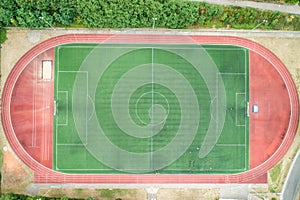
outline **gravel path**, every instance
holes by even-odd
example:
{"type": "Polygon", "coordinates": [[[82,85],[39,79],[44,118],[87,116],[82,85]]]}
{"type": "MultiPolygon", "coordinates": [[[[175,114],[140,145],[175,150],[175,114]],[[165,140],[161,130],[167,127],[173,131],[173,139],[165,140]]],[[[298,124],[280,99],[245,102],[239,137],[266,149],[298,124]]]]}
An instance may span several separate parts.
{"type": "Polygon", "coordinates": [[[292,5],[286,5],[269,3],[259,2],[248,1],[238,0],[190,0],[192,1],[205,2],[213,4],[228,5],[243,7],[250,7],[268,10],[283,12],[287,13],[296,14],[300,15],[300,8],[298,4],[292,5]]]}

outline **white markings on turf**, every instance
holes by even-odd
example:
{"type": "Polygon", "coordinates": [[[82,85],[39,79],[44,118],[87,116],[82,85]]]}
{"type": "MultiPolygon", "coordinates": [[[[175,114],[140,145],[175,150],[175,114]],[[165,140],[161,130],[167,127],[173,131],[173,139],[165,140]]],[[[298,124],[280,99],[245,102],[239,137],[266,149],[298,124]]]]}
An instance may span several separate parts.
{"type": "Polygon", "coordinates": [[[85,146],[87,145],[80,143],[82,144],[70,143],[57,143],[57,146],[85,146]]]}
{"type": "MultiPolygon", "coordinates": [[[[153,49],[155,47],[152,47],[152,64],[151,62],[152,68],[152,107],[154,103],[153,95],[154,97],[154,84],[153,86],[154,80],[154,62],[153,53],[154,55],[153,49]]],[[[247,136],[246,130],[246,126],[245,129],[245,144],[228,144],[227,146],[230,145],[243,146],[247,149],[246,140],[247,142],[246,134],[247,136]]],[[[58,71],[57,76],[57,82],[59,79],[59,73],[65,73],[69,72],[74,73],[78,73],[78,71],[58,71]]],[[[62,145],[71,146],[83,146],[87,144],[56,144],[62,146],[62,145]]],[[[236,75],[247,75],[244,73],[223,73],[221,74],[236,75]]],[[[73,171],[80,170],[100,170],[98,169],[62,169],[65,170],[75,170],[73,171]]],[[[153,150],[153,139],[151,136],[151,153],[153,150]]],[[[81,46],[76,46],[76,48],[89,48],[91,47],[81,46]]],[[[225,171],[233,171],[242,170],[240,169],[234,169],[230,170],[226,169],[225,171]]],[[[133,48],[131,47],[109,47],[112,48],[133,48]]],[[[216,144],[216,146],[222,146],[222,145],[226,146],[227,145],[225,144],[216,144]]],[[[60,92],[65,92],[63,91],[58,91],[58,85],[60,84],[57,84],[57,94],[60,92]]],[[[215,49],[222,50],[226,50],[226,48],[217,48],[215,49]]],[[[87,99],[86,106],[86,118],[87,116],[87,105],[88,101],[87,99]]],[[[147,46],[149,47],[139,47],[140,49],[145,48],[151,48],[151,47],[147,46]]],[[[181,49],[195,49],[193,48],[180,48],[181,49]]],[[[88,136],[87,130],[86,131],[86,140],[88,136]]],[[[245,57],[245,69],[246,67],[246,55],[245,57]]],[[[179,169],[178,170],[184,171],[187,169],[179,169]]],[[[217,88],[218,86],[218,75],[217,77],[217,88]]],[[[56,126],[56,139],[57,137],[57,128],[56,126]]],[[[75,48],[73,47],[62,47],[65,48],[75,48]]],[[[245,78],[245,88],[246,86],[246,76],[245,78]]],[[[240,93],[240,94],[244,94],[246,99],[246,94],[244,93],[240,93]]],[[[232,50],[241,50],[239,49],[229,49],[232,50]]],[[[204,169],[202,170],[197,170],[200,171],[207,171],[204,169]]],[[[236,92],[236,99],[239,94],[237,94],[236,92]]],[[[95,113],[95,109],[94,107],[92,108],[95,113]]],[[[152,111],[152,116],[151,121],[153,118],[153,113],[152,111]]],[[[165,49],[173,49],[171,48],[169,47],[165,49]]],[[[57,150],[56,152],[56,160],[57,158],[57,150]]],[[[104,171],[107,170],[105,169],[100,169],[104,171]]],[[[216,100],[217,102],[218,100],[218,95],[216,100]]],[[[95,47],[98,48],[104,48],[102,47],[95,47]]],[[[218,120],[218,114],[217,115],[217,119],[215,120],[218,120]]],[[[161,47],[159,48],[163,49],[165,48],[161,47]]],[[[87,98],[92,98],[88,96],[87,96],[87,98]]],[[[217,170],[219,171],[223,171],[221,168],[221,170],[217,170]]],[[[174,48],[174,49],[178,49],[178,48],[174,48]]],[[[62,124],[58,124],[56,125],[60,125],[62,124]]],[[[218,112],[218,110],[217,109],[217,114],[218,112]]],[[[110,170],[110,169],[106,169],[108,170],[110,170]]],[[[212,49],[214,48],[209,48],[212,49]]],[[[218,127],[218,122],[217,125],[218,127]]],[[[244,126],[246,125],[241,125],[244,126]]],[[[152,155],[151,158],[152,160],[152,155]]]]}
{"type": "MultiPolygon", "coordinates": [[[[59,64],[60,57],[59,59],[60,54],[59,51],[63,48],[69,48],[66,46],[62,46],[64,47],[59,47],[57,48],[58,54],[58,59],[56,60],[57,64],[57,68],[56,75],[57,76],[56,81],[57,81],[56,86],[56,100],[58,107],[60,102],[58,101],[60,93],[66,95],[65,102],[66,107],[65,105],[66,118],[65,123],[59,123],[59,116],[60,112],[58,108],[57,109],[56,122],[55,129],[56,135],[55,133],[56,142],[55,146],[56,150],[55,152],[56,156],[55,169],[58,170],[64,170],[66,169],[58,168],[58,146],[86,146],[87,144],[87,140],[85,144],[67,143],[59,143],[58,141],[58,137],[59,131],[58,133],[59,126],[68,126],[69,116],[69,100],[68,95],[69,97],[69,91],[65,91],[59,90],[59,74],[62,73],[77,73],[75,74],[81,73],[86,74],[86,78],[87,88],[86,88],[88,91],[88,72],[86,71],[63,70],[60,70],[60,62],[59,64]]],[[[88,95],[86,98],[86,123],[87,121],[87,117],[88,95]]],[[[86,140],[87,138],[87,123],[86,125],[86,140]]]]}
{"type": "Polygon", "coordinates": [[[92,105],[91,104],[92,108],[92,112],[90,114],[88,120],[87,118],[88,122],[92,117],[95,112],[95,104],[92,98],[88,95],[88,98],[92,105]]]}
{"type": "MultiPolygon", "coordinates": [[[[217,90],[216,94],[217,108],[219,105],[219,76],[220,75],[216,74],[216,86],[217,90]]],[[[219,131],[219,109],[217,109],[216,117],[217,119],[216,118],[216,123],[217,129],[215,130],[219,131]]],[[[226,109],[225,111],[225,117],[226,115],[226,109]]],[[[217,145],[217,142],[216,143],[217,145]]]]}
{"type": "Polygon", "coordinates": [[[216,146],[220,146],[231,147],[244,146],[247,144],[216,144],[216,146]]]}
{"type": "MultiPolygon", "coordinates": [[[[59,50],[65,48],[65,49],[70,48],[70,49],[74,48],[90,49],[90,48],[97,49],[101,49],[109,47],[109,48],[114,49],[133,49],[131,48],[145,49],[154,48],[154,49],[159,47],[159,49],[168,50],[174,50],[172,49],[179,50],[177,49],[184,50],[188,50],[199,49],[199,47],[195,46],[194,48],[190,47],[179,47],[181,48],[169,46],[166,47],[162,46],[167,44],[159,44],[157,45],[147,44],[147,46],[137,46],[139,47],[133,46],[121,46],[123,47],[117,46],[110,46],[113,44],[108,44],[105,46],[106,44],[101,44],[101,46],[93,46],[95,47],[87,46],[82,46],[78,45],[74,46],[59,46],[58,48],[59,50]]],[[[237,51],[245,51],[244,49],[240,49],[224,48],[212,48],[210,47],[207,49],[212,50],[219,50],[226,51],[224,50],[237,51]]],[[[209,45],[213,46],[213,44],[211,44],[209,45]]]]}
{"type": "MultiPolygon", "coordinates": [[[[151,71],[152,75],[151,78],[152,80],[151,79],[152,91],[151,104],[151,108],[153,108],[154,102],[154,50],[152,47],[151,52],[151,71]]],[[[150,140],[150,163],[151,167],[149,167],[153,169],[153,135],[150,140]]],[[[151,113],[151,117],[152,131],[152,135],[154,134],[154,130],[153,125],[154,127],[154,121],[153,116],[154,118],[154,111],[155,113],[154,109],[151,113]]]]}
{"type": "MultiPolygon", "coordinates": [[[[245,158],[244,169],[247,169],[247,160],[246,158],[250,159],[250,155],[249,153],[247,158],[246,152],[249,151],[250,153],[250,149],[249,147],[251,146],[247,145],[247,132],[246,128],[248,127],[245,127],[244,132],[245,146],[244,153],[245,151],[245,158]]],[[[245,74],[244,81],[245,81],[244,84],[245,90],[243,91],[247,92],[246,91],[250,92],[250,88],[248,86],[248,91],[247,89],[247,66],[246,68],[247,62],[247,56],[245,48],[244,50],[244,59],[245,57],[244,64],[244,71],[246,75],[245,74]]],[[[245,95],[245,103],[249,102],[247,100],[247,95],[245,95]]],[[[250,60],[248,57],[249,65],[248,70],[251,68],[250,67],[250,60]]],[[[249,72],[249,71],[248,71],[248,76],[249,78],[248,85],[250,80],[249,72]]],[[[248,136],[250,137],[250,128],[248,128],[249,132],[248,136]]],[[[246,115],[244,116],[245,118],[245,124],[246,122],[246,115]]],[[[249,53],[248,51],[248,55],[249,57],[249,53]]],[[[250,127],[250,122],[249,125],[250,127]]]]}
{"type": "MultiPolygon", "coordinates": [[[[235,125],[238,126],[244,127],[244,139],[245,139],[244,143],[240,144],[216,144],[216,146],[234,146],[238,147],[238,146],[246,148],[244,150],[245,158],[248,158],[247,157],[247,152],[249,151],[247,143],[248,139],[247,138],[247,125],[245,124],[238,124],[237,121],[237,101],[238,95],[244,95],[244,99],[245,105],[247,102],[247,92],[246,94],[248,84],[247,83],[247,74],[249,77],[249,73],[247,73],[247,57],[246,50],[244,49],[238,49],[241,50],[244,52],[244,59],[245,57],[244,63],[245,61],[244,68],[244,73],[237,72],[237,73],[232,72],[228,73],[219,73],[222,75],[237,75],[244,76],[244,82],[245,80],[244,87],[244,91],[242,92],[236,92],[235,95],[235,110],[236,114],[235,119],[235,125]]],[[[246,170],[247,168],[247,160],[245,159],[244,168],[242,169],[237,169],[240,170],[246,170]]],[[[245,113],[244,118],[245,123],[247,122],[247,118],[245,113]]],[[[250,157],[250,153],[249,155],[249,159],[250,157]]],[[[231,170],[227,170],[225,171],[229,171],[231,170]]],[[[250,60],[248,61],[250,62],[250,60]]],[[[250,67],[250,63],[249,64],[250,67]]],[[[247,106],[246,104],[245,106],[247,106]]],[[[218,171],[220,171],[219,169],[218,171]]]]}

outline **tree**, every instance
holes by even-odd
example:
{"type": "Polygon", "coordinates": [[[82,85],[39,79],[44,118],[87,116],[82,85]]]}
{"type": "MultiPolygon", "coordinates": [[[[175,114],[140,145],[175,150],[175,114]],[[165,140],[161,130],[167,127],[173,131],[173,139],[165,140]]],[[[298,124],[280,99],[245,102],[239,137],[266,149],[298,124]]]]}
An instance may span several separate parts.
{"type": "Polygon", "coordinates": [[[75,21],[77,12],[76,9],[76,1],[74,0],[58,0],[58,2],[59,3],[55,4],[60,6],[54,8],[56,9],[50,12],[53,12],[54,20],[58,23],[65,25],[70,25],[75,21]]]}

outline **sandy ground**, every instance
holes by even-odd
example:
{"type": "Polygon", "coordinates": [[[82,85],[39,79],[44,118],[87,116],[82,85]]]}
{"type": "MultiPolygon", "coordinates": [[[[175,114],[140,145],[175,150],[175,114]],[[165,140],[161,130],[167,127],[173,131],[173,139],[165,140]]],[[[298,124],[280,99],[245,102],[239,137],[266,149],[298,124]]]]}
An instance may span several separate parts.
{"type": "Polygon", "coordinates": [[[219,189],[159,189],[157,193],[157,199],[160,200],[169,200],[167,199],[174,200],[181,200],[185,199],[192,200],[197,200],[201,199],[210,200],[214,200],[219,198],[219,189]]]}
{"type": "MultiPolygon", "coordinates": [[[[3,85],[11,69],[21,56],[39,42],[54,36],[54,32],[49,31],[47,32],[22,30],[15,29],[8,31],[8,40],[2,45],[1,64],[1,90],[2,92],[3,85]]],[[[265,37],[258,37],[252,36],[247,39],[251,39],[263,45],[268,48],[279,57],[290,71],[300,92],[300,53],[299,49],[300,43],[300,38],[265,37]]],[[[25,193],[25,187],[33,181],[32,171],[22,164],[19,160],[15,158],[15,154],[10,149],[4,153],[4,163],[2,167],[2,178],[1,187],[3,192],[12,192],[25,193]]],[[[208,189],[159,189],[157,195],[157,199],[161,200],[176,199],[217,199],[219,194],[219,189],[208,189]]],[[[293,157],[300,145],[300,135],[299,130],[292,146],[284,158],[280,176],[275,183],[270,180],[268,185],[272,188],[275,184],[276,191],[280,192],[281,189],[293,157]]],[[[58,189],[46,190],[40,190],[40,194],[45,194],[48,196],[54,196],[58,195],[74,197],[83,197],[92,196],[98,199],[108,199],[110,198],[101,197],[101,191],[94,189],[85,190],[77,189],[72,190],[68,189],[58,189]]],[[[146,199],[146,194],[145,190],[137,190],[133,189],[131,190],[123,191],[119,194],[117,191],[112,198],[133,199],[146,199]]],[[[4,145],[9,146],[6,142],[2,128],[0,129],[1,149],[4,145]]],[[[266,191],[261,192],[265,193],[266,191]]]]}
{"type": "Polygon", "coordinates": [[[299,47],[300,43],[300,39],[298,38],[274,38],[270,37],[270,38],[263,37],[263,38],[254,37],[252,38],[247,38],[253,40],[263,45],[269,49],[279,57],[280,59],[285,65],[288,68],[292,75],[295,75],[295,71],[296,69],[300,69],[300,59],[299,61],[300,55],[299,47]]]}
{"type": "Polygon", "coordinates": [[[4,156],[4,157],[1,175],[2,175],[2,183],[1,188],[4,193],[10,192],[19,193],[26,193],[26,186],[31,183],[33,179],[33,175],[31,171],[27,168],[22,166],[19,161],[10,151],[5,151],[7,152],[3,152],[4,156]]]}
{"type": "Polygon", "coordinates": [[[118,198],[119,198],[123,200],[146,200],[147,198],[147,194],[146,190],[142,189],[110,189],[112,190],[106,189],[79,189],[81,188],[73,189],[69,189],[63,188],[65,189],[41,189],[39,195],[51,197],[59,197],[66,196],[70,198],[78,198],[85,199],[89,197],[91,197],[95,199],[96,200],[109,200],[113,199],[114,200],[118,198]]]}

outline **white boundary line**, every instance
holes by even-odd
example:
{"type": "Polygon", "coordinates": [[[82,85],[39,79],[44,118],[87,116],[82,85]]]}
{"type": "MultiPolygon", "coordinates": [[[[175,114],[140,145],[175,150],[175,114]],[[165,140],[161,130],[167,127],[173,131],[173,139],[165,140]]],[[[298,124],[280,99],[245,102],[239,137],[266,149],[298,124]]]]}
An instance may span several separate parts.
{"type": "Polygon", "coordinates": [[[70,71],[63,70],[61,71],[57,71],[60,73],[84,73],[88,74],[88,71],[74,71],[70,70],[70,71]]]}
{"type": "MultiPolygon", "coordinates": [[[[57,71],[54,70],[54,76],[56,79],[56,81],[54,77],[54,84],[56,83],[56,97],[57,99],[59,95],[57,94],[59,93],[58,86],[59,74],[60,62],[59,64],[60,56],[60,51],[61,47],[59,45],[57,48],[57,55],[56,52],[53,54],[59,58],[55,59],[54,67],[57,67],[57,71]],[[56,64],[57,62],[57,66],[56,64]]],[[[57,146],[58,140],[58,124],[57,126],[58,121],[58,117],[56,115],[55,118],[55,150],[55,170],[59,170],[58,166],[58,150],[57,146]]],[[[54,151],[54,146],[53,149],[54,151]]],[[[57,111],[58,113],[58,110],[57,111]]],[[[53,167],[54,169],[54,166],[53,167]]]]}
{"type": "Polygon", "coordinates": [[[225,75],[242,75],[246,76],[246,73],[227,73],[219,72],[216,74],[225,75]]]}
{"type": "Polygon", "coordinates": [[[57,146],[85,146],[85,144],[81,144],[67,143],[57,143],[57,146]]]}
{"type": "Polygon", "coordinates": [[[246,73],[226,73],[221,72],[217,73],[220,74],[223,75],[221,74],[228,75],[246,75],[246,73]]]}
{"type": "MultiPolygon", "coordinates": [[[[245,89],[245,103],[249,104],[248,103],[249,100],[250,102],[250,98],[247,102],[247,93],[249,97],[250,95],[249,96],[250,90],[250,88],[249,87],[247,91],[247,77],[248,79],[248,85],[250,81],[250,76],[249,72],[250,66],[250,50],[246,49],[244,49],[244,63],[245,81],[244,85],[245,89]],[[248,72],[247,71],[247,57],[248,59],[248,72]],[[247,75],[247,73],[248,74],[248,78],[247,75]],[[248,90],[248,94],[247,92],[248,90]]],[[[250,137],[250,117],[249,119],[249,123],[247,123],[247,119],[246,115],[244,115],[245,121],[246,127],[245,125],[244,134],[245,142],[244,140],[245,145],[245,149],[244,150],[246,155],[247,150],[248,152],[248,157],[245,155],[245,159],[244,167],[245,169],[250,168],[250,153],[249,155],[250,149],[250,145],[247,145],[248,138],[247,137],[247,124],[248,124],[248,137],[250,137]],[[248,158],[248,166],[247,165],[247,160],[246,158],[248,158]]],[[[250,139],[249,140],[250,142],[250,139]]]]}
{"type": "MultiPolygon", "coordinates": [[[[156,45],[150,44],[125,44],[127,45],[123,47],[117,46],[115,46],[120,44],[112,43],[102,43],[101,46],[97,45],[92,48],[97,49],[107,48],[116,49],[130,49],[134,48],[145,49],[152,49],[156,48],[163,49],[179,49],[177,50],[187,49],[191,50],[198,49],[203,49],[203,47],[199,48],[198,46],[193,47],[195,48],[187,47],[182,47],[180,48],[176,47],[171,47],[175,45],[176,46],[181,45],[179,44],[154,44],[156,45]],[[147,46],[141,46],[143,45],[149,45],[147,46]],[[165,46],[168,45],[167,47],[165,46]]],[[[212,48],[208,47],[204,49],[213,50],[232,51],[244,51],[245,53],[245,49],[240,49],[222,48],[212,48]]],[[[60,46],[59,49],[68,48],[83,48],[81,49],[91,48],[91,46],[85,46],[75,45],[73,46],[60,46]]],[[[213,44],[203,44],[205,45],[209,45],[211,46],[213,44]]],[[[186,45],[190,45],[192,44],[188,44],[186,45]]],[[[239,46],[234,46],[237,47],[239,46]]]]}
{"type": "MultiPolygon", "coordinates": [[[[151,109],[155,109],[153,108],[154,102],[154,50],[152,47],[151,52],[151,68],[152,68],[151,72],[152,76],[151,75],[152,81],[151,79],[152,89],[152,95],[151,99],[152,97],[151,104],[151,109]]],[[[151,169],[155,170],[153,168],[153,136],[154,130],[153,125],[154,127],[153,123],[154,119],[153,121],[154,113],[156,111],[152,110],[151,115],[152,115],[151,117],[152,133],[151,139],[150,142],[150,160],[151,158],[150,163],[151,169]]]]}
{"type": "MultiPolygon", "coordinates": [[[[87,129],[88,125],[88,108],[89,92],[89,75],[87,71],[86,73],[86,90],[85,105],[86,116],[85,123],[85,147],[88,143],[88,127],[87,129]]],[[[86,150],[85,148],[85,156],[86,154],[87,148],[86,150]]],[[[93,103],[94,105],[94,102],[93,103]]]]}
{"type": "MultiPolygon", "coordinates": [[[[217,104],[217,108],[219,105],[219,99],[218,101],[219,95],[219,86],[218,88],[219,84],[219,76],[220,75],[216,74],[216,90],[217,88],[216,96],[217,94],[216,98],[217,104]]],[[[217,130],[219,133],[219,109],[217,109],[216,118],[217,118],[216,121],[217,130]]],[[[220,132],[219,137],[221,136],[223,129],[222,127],[221,134],[220,132]]],[[[224,123],[226,120],[226,109],[225,112],[225,119],[224,123]]]]}
{"type": "MultiPolygon", "coordinates": [[[[153,55],[153,51],[156,46],[152,46],[150,45],[147,47],[138,47],[141,49],[145,48],[146,49],[152,48],[152,94],[153,92],[153,82],[154,76],[153,72],[154,70],[153,55]]],[[[245,62],[244,66],[246,71],[246,51],[245,49],[241,49],[221,48],[209,48],[209,47],[206,49],[226,50],[237,51],[241,51],[241,50],[245,52],[245,62]]],[[[76,47],[83,48],[89,48],[91,47],[81,46],[71,46],[73,47],[67,46],[62,46],[64,47],[59,47],[58,50],[60,50],[60,48],[72,48],[76,47]]],[[[246,72],[244,73],[220,73],[218,74],[238,75],[244,75],[246,76],[246,72]]],[[[64,145],[73,146],[84,146],[84,144],[57,144],[56,146],[60,145],[60,146],[64,145]]],[[[166,48],[160,47],[160,49],[200,49],[198,48],[172,48],[168,47],[166,48]]],[[[84,72],[82,71],[61,71],[57,70],[58,75],[61,72],[66,73],[70,72],[73,73],[84,72]]],[[[234,146],[243,146],[247,147],[246,142],[247,141],[246,134],[246,127],[245,130],[245,144],[238,144],[234,146]]],[[[64,170],[70,170],[74,171],[83,170],[100,170],[98,169],[61,169],[64,170]]],[[[228,170],[220,169],[215,169],[213,170],[222,171],[238,171],[243,169],[236,169],[228,170]]],[[[111,48],[132,48],[137,46],[129,47],[115,47],[109,46],[110,49],[111,48]]],[[[175,170],[163,170],[166,171],[176,171],[178,170],[183,171],[187,171],[188,169],[179,169],[175,170]]],[[[94,48],[107,48],[108,46],[97,46],[94,48]]],[[[195,171],[207,171],[207,169],[202,169],[204,170],[192,170],[195,171]]],[[[218,77],[217,75],[216,85],[217,83],[217,89],[218,87],[218,77]]],[[[151,153],[153,148],[152,145],[152,137],[151,140],[151,153]]],[[[153,93],[152,95],[152,107],[153,105],[153,93]]],[[[216,144],[216,146],[222,146],[222,144],[216,144]]],[[[245,161],[245,168],[242,170],[246,169],[246,158],[245,161]]],[[[245,79],[245,90],[246,88],[246,78],[245,79]]],[[[87,134],[87,125],[86,127],[86,134],[87,134]]],[[[246,99],[246,93],[244,93],[245,97],[246,99]]],[[[235,144],[228,144],[233,146],[235,144]]],[[[99,169],[103,171],[106,169],[99,169]]],[[[87,85],[88,83],[88,78],[87,80],[87,85]]],[[[218,96],[218,91],[217,93],[217,98],[218,96]]],[[[218,127],[218,122],[217,124],[217,129],[218,127]]],[[[56,150],[56,155],[57,153],[57,148],[56,150]]],[[[57,87],[58,89],[58,85],[57,83],[57,87]]],[[[86,116],[87,118],[87,114],[86,112],[86,116]]],[[[87,135],[86,135],[86,139],[87,139],[87,135]]],[[[110,170],[112,169],[108,169],[106,170],[110,170]]],[[[57,166],[55,167],[58,169],[57,166]]],[[[59,52],[58,55],[59,57],[59,52]]],[[[59,64],[58,67],[59,69],[59,64]]],[[[87,113],[87,108],[86,111],[87,113]]],[[[218,114],[217,117],[218,119],[218,114]]],[[[153,115],[152,118],[153,120],[153,115]]],[[[56,136],[57,138],[57,133],[56,136]]],[[[57,155],[56,158],[57,160],[57,155]]],[[[152,155],[151,158],[152,160],[152,155]]],[[[57,165],[57,161],[56,164],[57,165]]]]}
{"type": "Polygon", "coordinates": [[[216,144],[216,146],[222,146],[235,147],[244,146],[247,144],[216,144]]]}
{"type": "MultiPolygon", "coordinates": [[[[207,175],[206,172],[212,172],[216,171],[223,172],[240,172],[243,170],[247,170],[245,169],[215,169],[217,168],[210,169],[206,169],[202,168],[197,170],[183,169],[164,169],[163,172],[181,171],[186,172],[182,174],[184,175],[188,175],[190,171],[195,172],[203,172],[203,175],[207,175]]],[[[77,168],[75,169],[65,168],[67,169],[62,168],[58,168],[57,170],[66,171],[94,171],[98,173],[98,172],[105,171],[115,171],[118,169],[112,169],[114,168],[108,169],[101,169],[97,168],[81,169],[77,168]]],[[[120,170],[132,171],[136,171],[136,169],[129,169],[125,168],[120,170]]],[[[152,171],[154,172],[152,172],[148,174],[153,174],[156,172],[152,171]]],[[[118,171],[120,171],[119,168],[118,171]]],[[[161,170],[156,170],[159,171],[161,170]]],[[[104,175],[106,174],[101,174],[104,175]]],[[[217,174],[216,172],[215,174],[217,174]]],[[[121,173],[120,175],[122,175],[121,173]]]]}
{"type": "MultiPolygon", "coordinates": [[[[87,171],[95,171],[95,175],[96,174],[100,171],[116,171],[116,169],[100,169],[102,170],[96,169],[77,169],[79,168],[75,169],[61,169],[61,168],[58,170],[65,171],[80,171],[78,172],[87,171]]],[[[122,169],[125,170],[129,170],[127,169],[122,169]]],[[[101,174],[104,175],[106,174],[101,174]]],[[[109,172],[108,174],[110,174],[109,172]]]]}

